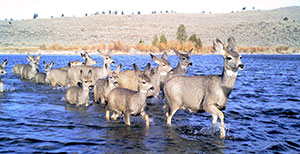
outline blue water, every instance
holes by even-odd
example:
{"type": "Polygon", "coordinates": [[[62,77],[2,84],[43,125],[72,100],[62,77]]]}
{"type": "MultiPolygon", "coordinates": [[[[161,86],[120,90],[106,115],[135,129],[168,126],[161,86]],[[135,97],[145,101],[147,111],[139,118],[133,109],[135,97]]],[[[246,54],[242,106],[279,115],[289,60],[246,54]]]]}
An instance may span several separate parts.
{"type": "MultiPolygon", "coordinates": [[[[88,107],[78,107],[67,104],[64,98],[66,88],[53,88],[47,85],[37,84],[31,81],[22,80],[11,72],[15,64],[27,63],[26,55],[0,55],[0,60],[9,59],[6,67],[7,75],[1,77],[6,90],[0,95],[0,153],[7,153],[57,152],[100,153],[112,152],[117,153],[300,153],[300,55],[243,55],[242,61],[246,67],[243,71],[239,71],[237,81],[227,103],[227,107],[224,111],[226,132],[227,136],[224,140],[219,139],[219,128],[211,125],[211,116],[206,113],[195,114],[184,111],[179,111],[174,115],[171,126],[166,126],[163,110],[163,101],[156,99],[148,99],[146,112],[150,115],[150,129],[146,129],[144,120],[139,117],[132,117],[131,122],[132,126],[126,126],[123,120],[106,122],[105,117],[105,111],[102,105],[94,104],[88,107]]],[[[221,74],[223,66],[223,61],[221,55],[194,55],[190,57],[194,65],[188,69],[187,75],[198,75],[221,74]]],[[[149,55],[137,56],[123,56],[112,56],[116,63],[112,66],[114,70],[120,62],[124,65],[122,69],[132,69],[132,64],[136,62],[141,69],[149,62],[156,67],[149,55]]],[[[53,56],[41,55],[40,69],[43,73],[42,60],[49,64],[51,60],[55,61],[53,68],[66,66],[67,62],[75,60],[82,60],[81,56],[53,56]]],[[[175,55],[167,57],[174,68],[179,60],[175,55]]],[[[98,66],[102,66],[100,56],[91,55],[99,62],[98,66]]]]}

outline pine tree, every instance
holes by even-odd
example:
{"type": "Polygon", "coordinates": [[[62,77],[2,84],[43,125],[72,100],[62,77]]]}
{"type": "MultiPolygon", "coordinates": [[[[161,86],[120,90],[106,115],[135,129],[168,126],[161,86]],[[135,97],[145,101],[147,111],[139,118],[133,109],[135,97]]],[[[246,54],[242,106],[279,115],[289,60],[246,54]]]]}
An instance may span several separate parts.
{"type": "Polygon", "coordinates": [[[153,41],[152,42],[152,46],[156,46],[157,48],[158,43],[158,39],[157,35],[155,35],[153,41]]]}
{"type": "Polygon", "coordinates": [[[178,28],[177,31],[176,36],[177,34],[177,40],[181,43],[186,41],[187,37],[187,35],[185,27],[182,23],[178,28]]]}

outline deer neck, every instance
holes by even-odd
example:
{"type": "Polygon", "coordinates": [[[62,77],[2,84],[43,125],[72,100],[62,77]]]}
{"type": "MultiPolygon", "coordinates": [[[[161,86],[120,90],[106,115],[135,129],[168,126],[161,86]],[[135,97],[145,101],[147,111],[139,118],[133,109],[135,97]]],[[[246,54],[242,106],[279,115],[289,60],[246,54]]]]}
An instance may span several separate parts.
{"type": "Polygon", "coordinates": [[[222,87],[227,88],[225,89],[229,90],[228,92],[230,93],[233,88],[236,81],[237,76],[237,72],[235,72],[231,70],[226,70],[224,67],[223,72],[221,77],[221,81],[222,87]]]}
{"type": "Polygon", "coordinates": [[[136,93],[139,98],[143,100],[146,100],[147,95],[147,91],[145,90],[141,90],[139,86],[138,87],[137,93],[136,93]]]}
{"type": "Polygon", "coordinates": [[[180,73],[185,74],[187,70],[187,66],[182,65],[181,62],[178,62],[178,64],[174,70],[175,73],[178,74],[182,74],[180,73]]]}

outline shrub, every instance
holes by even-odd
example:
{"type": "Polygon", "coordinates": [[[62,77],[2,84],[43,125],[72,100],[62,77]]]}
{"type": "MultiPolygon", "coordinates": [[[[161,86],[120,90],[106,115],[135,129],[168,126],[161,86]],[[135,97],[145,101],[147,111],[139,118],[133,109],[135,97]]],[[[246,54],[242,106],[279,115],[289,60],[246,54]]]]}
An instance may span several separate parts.
{"type": "Polygon", "coordinates": [[[289,48],[285,46],[281,45],[275,48],[276,53],[277,52],[289,51],[288,50],[289,48]]]}
{"type": "Polygon", "coordinates": [[[182,23],[178,28],[177,31],[176,35],[178,36],[176,37],[179,42],[181,43],[186,41],[187,37],[187,35],[185,27],[182,23]]]}
{"type": "Polygon", "coordinates": [[[106,45],[103,43],[101,43],[97,45],[97,50],[103,51],[106,50],[106,45]]]}
{"type": "Polygon", "coordinates": [[[160,45],[162,43],[166,45],[167,43],[167,39],[165,35],[163,33],[160,37],[160,45]]]}
{"type": "Polygon", "coordinates": [[[51,50],[64,50],[64,46],[62,46],[62,45],[58,43],[55,43],[48,48],[51,50]]]}
{"type": "Polygon", "coordinates": [[[43,44],[38,48],[41,50],[47,50],[47,48],[45,44],[43,44]]]}
{"type": "Polygon", "coordinates": [[[158,43],[158,39],[157,35],[155,35],[152,42],[152,46],[153,46],[157,47],[158,43]]]}
{"type": "Polygon", "coordinates": [[[113,50],[118,51],[122,51],[124,47],[123,43],[122,43],[119,41],[115,42],[114,40],[113,42],[113,50]]]}

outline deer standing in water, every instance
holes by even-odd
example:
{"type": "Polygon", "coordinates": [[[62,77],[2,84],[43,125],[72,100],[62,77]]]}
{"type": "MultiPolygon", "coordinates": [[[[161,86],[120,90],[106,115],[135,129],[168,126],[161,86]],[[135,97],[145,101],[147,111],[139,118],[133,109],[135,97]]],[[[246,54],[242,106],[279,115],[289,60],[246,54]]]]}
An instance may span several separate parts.
{"type": "Polygon", "coordinates": [[[5,69],[5,67],[8,61],[9,60],[5,59],[0,66],[0,92],[3,92],[4,90],[3,82],[1,80],[1,75],[6,75],[7,73],[5,69]]]}
{"type": "Polygon", "coordinates": [[[38,56],[34,57],[31,57],[28,53],[28,57],[26,59],[28,60],[30,64],[25,64],[20,70],[21,79],[25,79],[29,80],[34,79],[35,75],[38,71],[38,67],[40,59],[40,53],[38,56]]]}
{"type": "Polygon", "coordinates": [[[146,113],[145,111],[147,94],[149,90],[153,90],[153,85],[152,87],[151,81],[149,77],[150,73],[150,69],[144,71],[146,72],[144,73],[138,69],[138,68],[135,64],[133,65],[136,75],[137,73],[138,79],[138,87],[137,91],[135,91],[128,89],[119,87],[115,88],[109,92],[108,97],[108,102],[106,108],[106,119],[110,121],[110,111],[113,111],[112,119],[115,120],[122,114],[124,114],[125,118],[125,123],[126,125],[130,125],[130,115],[141,115],[146,121],[146,126],[149,127],[149,117],[146,113]]]}
{"type": "Polygon", "coordinates": [[[108,53],[103,53],[100,51],[98,51],[100,55],[103,59],[103,64],[102,68],[90,66],[85,65],[75,66],[69,69],[68,72],[68,81],[71,86],[76,85],[78,84],[79,80],[79,73],[81,69],[83,73],[83,74],[87,74],[89,70],[92,70],[93,74],[92,79],[94,84],[97,80],[102,78],[103,79],[107,77],[108,75],[108,70],[110,69],[110,65],[115,63],[113,62],[111,55],[110,57],[111,51],[108,51],[108,53]]]}
{"type": "Polygon", "coordinates": [[[51,69],[52,65],[53,67],[54,62],[52,60],[48,66],[45,62],[46,61],[43,61],[44,69],[45,69],[45,73],[39,72],[38,71],[36,75],[35,76],[35,82],[38,83],[46,84],[47,83],[51,83],[49,82],[51,81],[47,80],[47,76],[49,76],[51,69]]]}
{"type": "Polygon", "coordinates": [[[92,70],[89,70],[87,75],[84,75],[82,70],[80,70],[80,82],[82,83],[82,87],[77,86],[79,85],[69,87],[66,92],[65,97],[66,101],[70,103],[70,104],[74,104],[77,106],[81,105],[85,105],[88,106],[89,104],[89,88],[92,84],[92,70]]]}
{"type": "Polygon", "coordinates": [[[100,99],[101,104],[104,104],[107,99],[108,94],[110,91],[118,86],[118,77],[120,70],[122,66],[123,65],[119,64],[115,71],[111,71],[111,70],[108,71],[109,77],[106,79],[98,79],[95,84],[94,87],[94,101],[95,103],[99,101],[100,99]]]}
{"type": "Polygon", "coordinates": [[[225,138],[224,117],[222,112],[226,107],[226,103],[229,96],[233,88],[236,81],[237,75],[238,70],[242,70],[244,66],[241,61],[241,57],[237,51],[236,47],[236,43],[233,37],[228,38],[228,45],[226,49],[223,44],[218,38],[213,42],[213,46],[216,51],[220,52],[224,60],[223,74],[219,75],[197,76],[177,76],[169,80],[165,85],[163,90],[167,101],[165,107],[166,111],[167,124],[171,125],[171,120],[173,116],[178,109],[187,109],[191,112],[209,112],[212,116],[212,123],[216,124],[219,117],[220,121],[220,127],[221,125],[220,136],[221,138],[225,138]]]}

